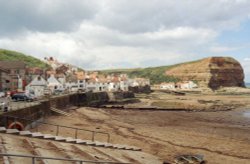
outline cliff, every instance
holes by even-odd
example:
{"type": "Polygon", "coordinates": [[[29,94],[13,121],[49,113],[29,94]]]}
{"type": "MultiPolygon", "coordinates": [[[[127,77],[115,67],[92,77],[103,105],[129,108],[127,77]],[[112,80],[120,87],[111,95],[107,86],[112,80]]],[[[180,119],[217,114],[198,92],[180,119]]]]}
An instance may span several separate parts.
{"type": "Polygon", "coordinates": [[[209,57],[211,58],[206,58],[201,60],[180,65],[172,68],[168,70],[166,70],[165,75],[168,76],[173,76],[179,79],[184,80],[189,80],[196,81],[200,87],[208,87],[212,89],[217,89],[220,87],[245,87],[244,80],[244,72],[242,67],[240,63],[234,59],[229,57],[209,57]]]}

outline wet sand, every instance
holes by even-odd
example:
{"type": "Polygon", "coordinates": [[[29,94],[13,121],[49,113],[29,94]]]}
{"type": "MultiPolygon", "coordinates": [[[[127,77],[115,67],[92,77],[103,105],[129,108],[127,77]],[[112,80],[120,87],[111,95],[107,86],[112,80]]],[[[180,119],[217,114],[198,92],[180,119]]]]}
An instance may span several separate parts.
{"type": "MultiPolygon", "coordinates": [[[[181,154],[199,154],[204,155],[205,159],[210,163],[228,163],[226,164],[235,163],[250,163],[250,118],[244,116],[244,112],[250,112],[250,110],[239,109],[230,111],[208,112],[191,112],[155,111],[120,110],[110,109],[80,108],[75,111],[72,111],[73,117],[57,116],[50,117],[47,121],[81,128],[94,129],[102,131],[109,131],[111,134],[111,142],[116,143],[123,143],[140,147],[145,151],[160,157],[163,160],[173,161],[174,157],[181,154]]],[[[39,128],[42,131],[53,133],[55,129],[43,126],[39,128]]],[[[73,134],[71,130],[65,129],[61,133],[70,136],[73,134]]],[[[90,135],[84,133],[79,134],[81,138],[90,139],[90,135]]],[[[104,141],[106,140],[105,136],[98,135],[95,139],[104,141]]]]}

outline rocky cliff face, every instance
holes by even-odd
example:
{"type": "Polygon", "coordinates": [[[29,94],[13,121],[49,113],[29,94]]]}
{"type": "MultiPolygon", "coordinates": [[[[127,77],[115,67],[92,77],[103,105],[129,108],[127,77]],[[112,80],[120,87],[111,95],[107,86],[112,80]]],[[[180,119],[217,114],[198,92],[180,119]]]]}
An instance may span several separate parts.
{"type": "Polygon", "coordinates": [[[220,87],[245,87],[244,80],[244,72],[242,67],[239,62],[232,58],[228,57],[210,57],[212,58],[208,58],[201,60],[181,65],[178,66],[166,71],[166,75],[168,75],[176,77],[182,80],[188,80],[197,81],[198,85],[201,87],[208,87],[212,89],[217,89],[220,87]]]}

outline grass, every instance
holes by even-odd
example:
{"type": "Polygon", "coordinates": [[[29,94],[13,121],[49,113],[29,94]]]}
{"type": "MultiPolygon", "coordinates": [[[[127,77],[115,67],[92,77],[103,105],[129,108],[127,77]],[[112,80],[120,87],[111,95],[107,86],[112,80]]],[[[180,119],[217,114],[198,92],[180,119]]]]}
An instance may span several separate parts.
{"type": "Polygon", "coordinates": [[[101,73],[106,75],[109,74],[122,74],[122,73],[126,74],[131,78],[138,77],[145,78],[149,78],[152,85],[153,84],[159,84],[163,82],[177,82],[181,80],[175,77],[166,75],[165,72],[170,69],[175,67],[180,66],[184,64],[189,64],[198,62],[201,60],[196,60],[198,61],[194,61],[183,63],[167,66],[151,67],[145,68],[141,68],[123,69],[116,69],[104,70],[98,71],[101,73]]]}
{"type": "Polygon", "coordinates": [[[28,55],[25,55],[25,54],[14,51],[7,50],[3,49],[0,49],[0,60],[3,61],[22,61],[27,64],[28,67],[38,67],[43,69],[45,68],[49,68],[49,65],[48,65],[42,61],[38,59],[28,55]]]}

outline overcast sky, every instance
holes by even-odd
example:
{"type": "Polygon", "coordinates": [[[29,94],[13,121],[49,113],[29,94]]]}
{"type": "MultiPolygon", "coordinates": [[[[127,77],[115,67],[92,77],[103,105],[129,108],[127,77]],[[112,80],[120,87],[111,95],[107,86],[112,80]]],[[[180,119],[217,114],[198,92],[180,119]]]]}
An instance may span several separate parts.
{"type": "Polygon", "coordinates": [[[231,56],[238,60],[244,66],[246,77],[246,81],[250,81],[250,0],[152,0],[148,1],[144,0],[38,0],[0,0],[0,48],[14,50],[35,56],[41,59],[47,56],[52,56],[61,61],[71,63],[86,69],[97,69],[142,67],[166,65],[198,59],[210,56],[231,56]]]}

